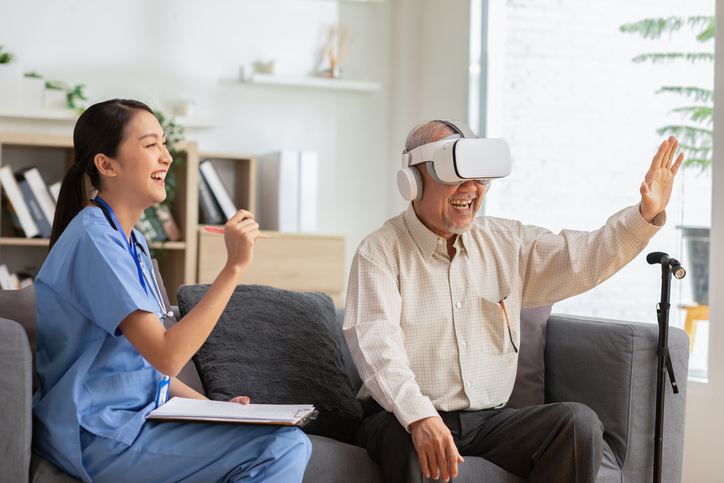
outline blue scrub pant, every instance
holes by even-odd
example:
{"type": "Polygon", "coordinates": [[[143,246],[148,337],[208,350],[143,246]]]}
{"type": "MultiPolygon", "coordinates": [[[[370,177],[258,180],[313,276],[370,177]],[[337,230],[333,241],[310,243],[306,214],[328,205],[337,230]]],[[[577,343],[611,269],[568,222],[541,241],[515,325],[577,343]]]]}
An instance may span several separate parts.
{"type": "Polygon", "coordinates": [[[133,444],[129,446],[113,440],[97,436],[81,429],[81,445],[84,465],[93,482],[104,482],[115,483],[119,481],[138,482],[281,482],[286,483],[301,482],[311,451],[311,443],[303,432],[297,428],[280,426],[215,423],[147,422],[133,444]]]}

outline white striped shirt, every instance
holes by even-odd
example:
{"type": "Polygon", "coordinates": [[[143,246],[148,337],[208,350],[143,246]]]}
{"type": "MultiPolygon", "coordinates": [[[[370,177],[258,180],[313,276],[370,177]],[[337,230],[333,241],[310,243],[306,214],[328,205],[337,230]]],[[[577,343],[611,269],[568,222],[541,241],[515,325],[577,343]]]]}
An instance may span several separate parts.
{"type": "Polygon", "coordinates": [[[405,429],[414,421],[438,415],[437,411],[479,410],[505,403],[512,391],[517,365],[517,355],[512,345],[501,303],[506,307],[513,342],[519,347],[520,307],[547,305],[586,291],[607,279],[640,253],[665,220],[663,211],[650,225],[640,216],[638,205],[627,208],[612,216],[602,228],[593,232],[564,231],[556,235],[547,230],[514,221],[490,217],[476,217],[470,231],[456,238],[456,256],[450,260],[445,239],[433,233],[418,220],[411,203],[407,211],[389,220],[360,244],[352,264],[345,307],[344,333],[364,385],[357,397],[362,400],[372,397],[385,409],[393,412],[405,429]]]}

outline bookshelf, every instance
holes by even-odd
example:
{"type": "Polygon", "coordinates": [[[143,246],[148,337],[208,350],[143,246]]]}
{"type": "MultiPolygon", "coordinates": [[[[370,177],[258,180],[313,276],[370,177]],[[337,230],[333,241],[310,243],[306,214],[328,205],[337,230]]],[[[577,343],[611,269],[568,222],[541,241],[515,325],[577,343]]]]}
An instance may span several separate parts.
{"type": "MultiPolygon", "coordinates": [[[[164,256],[158,260],[164,282],[174,303],[176,290],[182,284],[194,283],[196,279],[198,200],[197,186],[198,174],[198,150],[195,143],[183,143],[179,146],[187,151],[185,163],[174,167],[178,177],[178,187],[175,201],[171,205],[171,211],[182,233],[182,241],[150,244],[151,249],[162,249],[164,256]]],[[[36,166],[42,173],[47,183],[51,184],[62,179],[73,158],[73,146],[71,136],[65,136],[16,133],[0,133],[0,167],[7,165],[15,172],[25,167],[36,166]]],[[[0,263],[7,265],[10,272],[29,272],[34,274],[39,270],[47,255],[48,239],[40,238],[28,239],[18,235],[10,223],[4,210],[0,210],[0,263]]]]}
{"type": "MultiPolygon", "coordinates": [[[[208,159],[212,161],[238,208],[256,212],[256,157],[249,155],[229,154],[199,151],[196,142],[177,143],[177,148],[185,150],[185,162],[173,166],[178,178],[176,197],[170,206],[172,214],[181,232],[181,240],[176,242],[149,243],[150,247],[155,250],[164,284],[172,304],[177,304],[176,293],[181,284],[212,283],[226,261],[226,251],[222,236],[205,232],[203,225],[199,224],[199,162],[208,159]]],[[[344,288],[344,237],[336,235],[310,235],[273,232],[270,240],[260,240],[256,246],[254,262],[240,283],[257,283],[293,290],[327,292],[340,307],[344,288]]],[[[14,133],[0,133],[0,166],[9,165],[14,172],[27,166],[37,166],[48,184],[61,180],[73,157],[72,137],[63,136],[14,133]]],[[[47,256],[48,240],[40,238],[29,239],[17,235],[4,211],[0,209],[0,263],[7,265],[10,272],[37,272],[47,256]]]]}

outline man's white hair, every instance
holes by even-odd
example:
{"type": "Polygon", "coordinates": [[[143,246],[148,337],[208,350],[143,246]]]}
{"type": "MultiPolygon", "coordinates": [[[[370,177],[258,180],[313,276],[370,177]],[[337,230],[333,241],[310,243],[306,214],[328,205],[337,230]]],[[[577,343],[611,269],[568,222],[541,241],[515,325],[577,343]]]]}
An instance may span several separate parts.
{"type": "Polygon", "coordinates": [[[405,148],[407,152],[420,146],[434,142],[456,133],[456,131],[449,126],[438,121],[430,121],[419,124],[408,134],[405,145],[405,148]]]}

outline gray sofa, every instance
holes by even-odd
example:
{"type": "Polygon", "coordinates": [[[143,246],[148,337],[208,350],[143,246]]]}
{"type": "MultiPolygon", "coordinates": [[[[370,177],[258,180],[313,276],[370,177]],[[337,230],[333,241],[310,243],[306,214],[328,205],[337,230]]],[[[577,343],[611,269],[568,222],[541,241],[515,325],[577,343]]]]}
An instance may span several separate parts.
{"type": "MultiPolygon", "coordinates": [[[[545,352],[545,393],[547,402],[574,401],[585,403],[595,410],[605,427],[604,457],[597,482],[644,482],[652,479],[654,434],[656,350],[658,329],[656,325],[595,320],[553,315],[548,319],[545,352]]],[[[76,482],[47,460],[31,452],[31,387],[32,375],[31,352],[25,330],[13,321],[0,318],[0,368],[0,404],[0,482],[76,482]]],[[[361,448],[319,436],[310,436],[314,449],[303,481],[308,483],[331,482],[383,482],[381,470],[361,448]]],[[[672,395],[670,385],[667,389],[663,451],[663,480],[669,482],[680,481],[683,455],[686,385],[689,339],[681,329],[671,328],[669,342],[680,394],[672,395]]],[[[467,456],[456,482],[519,482],[526,481],[480,458],[467,456]]],[[[343,347],[350,379],[356,384],[360,382],[347,348],[343,347]]],[[[341,331],[342,309],[337,309],[337,316],[341,331]]]]}

